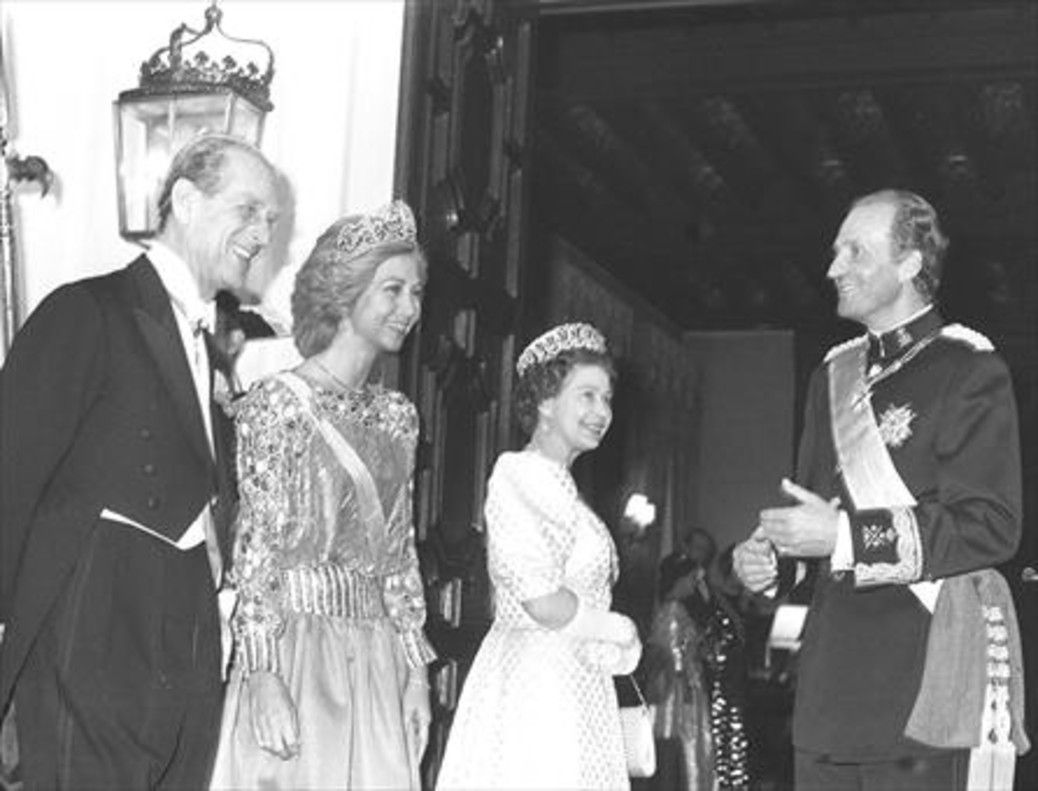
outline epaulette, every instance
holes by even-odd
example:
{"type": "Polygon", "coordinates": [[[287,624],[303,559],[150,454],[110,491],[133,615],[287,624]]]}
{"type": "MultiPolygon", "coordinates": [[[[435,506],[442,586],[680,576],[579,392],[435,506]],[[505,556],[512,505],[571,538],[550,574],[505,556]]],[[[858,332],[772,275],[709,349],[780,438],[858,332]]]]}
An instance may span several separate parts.
{"type": "Polygon", "coordinates": [[[834,358],[846,351],[859,345],[867,343],[867,334],[863,334],[841,343],[829,349],[824,358],[824,362],[828,363],[834,358]]]}
{"type": "Polygon", "coordinates": [[[966,343],[976,351],[988,352],[989,351],[994,351],[994,346],[988,338],[979,332],[972,329],[961,324],[956,323],[944,326],[940,332],[940,336],[966,343]]]}

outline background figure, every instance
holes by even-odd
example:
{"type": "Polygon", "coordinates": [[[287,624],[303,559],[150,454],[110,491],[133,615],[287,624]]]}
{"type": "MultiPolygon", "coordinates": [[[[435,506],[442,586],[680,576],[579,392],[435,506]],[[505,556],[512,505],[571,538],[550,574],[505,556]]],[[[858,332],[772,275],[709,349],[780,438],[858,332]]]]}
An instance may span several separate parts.
{"type": "MultiPolygon", "coordinates": [[[[1013,557],[1021,530],[1021,483],[1016,410],[1009,371],[985,337],[960,325],[947,326],[933,305],[947,243],[932,206],[915,193],[889,190],[867,196],[853,204],[836,237],[828,275],[837,287],[839,316],[862,323],[869,332],[831,350],[810,381],[795,483],[781,482],[788,505],[761,510],[759,529],[735,551],[738,576],[753,590],[763,590],[777,581],[776,555],[811,559],[818,567],[800,654],[794,717],[796,784],[802,789],[964,789],[969,751],[953,748],[971,739],[993,755],[990,736],[1004,746],[1012,739],[1021,750],[1027,743],[1016,711],[1007,711],[1003,693],[1022,710],[1017,670],[997,658],[1011,655],[1016,624],[1006,583],[991,568],[1013,557]],[[954,740],[915,730],[920,718],[954,740]],[[983,697],[990,692],[999,718],[994,722],[983,697]],[[988,667],[1010,679],[987,684],[988,667]]],[[[1015,757],[1011,745],[1007,756],[1010,778],[1015,757]]]]}
{"type": "Polygon", "coordinates": [[[298,274],[292,300],[295,342],[304,360],[296,369],[257,382],[240,403],[237,414],[238,464],[242,501],[235,534],[233,579],[241,595],[234,625],[237,648],[212,784],[216,788],[420,788],[418,771],[430,717],[426,665],[435,657],[423,634],[426,611],[416,555],[411,514],[413,464],[419,426],[416,409],[403,395],[367,381],[380,356],[398,352],[420,315],[426,268],[410,209],[398,200],[369,215],[354,215],[335,222],[320,238],[298,274]]]}
{"type": "MultiPolygon", "coordinates": [[[[769,647],[769,639],[778,603],[773,597],[749,592],[734,573],[733,558],[735,544],[731,544],[719,554],[714,564],[713,589],[716,595],[733,607],[740,625],[740,640],[730,654],[730,673],[737,678],[743,704],[742,718],[745,729],[748,754],[748,775],[752,780],[751,787],[761,790],[788,787],[793,781],[791,737],[791,721],[796,652],[769,647]]],[[[806,604],[809,593],[806,579],[792,596],[781,599],[784,604],[806,604]]]]}
{"type": "Polygon", "coordinates": [[[691,595],[696,583],[696,564],[681,551],[666,556],[660,564],[659,585],[660,606],[654,618],[650,640],[653,650],[646,652],[654,657],[646,693],[657,706],[656,733],[658,745],[658,768],[651,786],[659,791],[682,789],[689,791],[707,791],[716,787],[709,687],[704,675],[705,634],[692,618],[682,599],[691,595]]]}
{"type": "Polygon", "coordinates": [[[725,789],[747,788],[749,784],[748,742],[744,717],[747,674],[744,650],[745,637],[741,617],[733,603],[720,591],[715,590],[710,580],[710,572],[716,556],[716,544],[709,533],[699,528],[690,531],[685,548],[693,565],[691,590],[682,600],[692,619],[702,632],[701,655],[710,694],[710,718],[713,744],[714,768],[717,787],[725,789]]]}
{"type": "Polygon", "coordinates": [[[611,424],[614,368],[601,334],[588,324],[561,325],[535,339],[519,356],[516,401],[520,424],[532,436],[524,451],[502,453],[489,479],[486,506],[489,572],[495,595],[495,619],[476,656],[463,689],[439,775],[439,789],[623,789],[629,786],[616,695],[611,675],[631,672],[638,663],[641,647],[633,621],[609,609],[617,570],[616,551],[607,528],[580,498],[569,469],[576,457],[597,447],[611,424]]]}
{"type": "Polygon", "coordinates": [[[7,628],[0,652],[0,701],[5,709],[14,688],[23,777],[28,788],[199,788],[208,778],[222,698],[220,620],[217,597],[234,498],[228,418],[210,399],[211,363],[206,346],[218,289],[241,289],[252,261],[267,246],[277,210],[274,171],[260,153],[236,138],[205,136],[190,143],[174,157],[160,197],[160,233],[146,254],[116,272],[61,287],[42,302],[16,338],[0,376],[2,583],[0,616],[7,628]]]}

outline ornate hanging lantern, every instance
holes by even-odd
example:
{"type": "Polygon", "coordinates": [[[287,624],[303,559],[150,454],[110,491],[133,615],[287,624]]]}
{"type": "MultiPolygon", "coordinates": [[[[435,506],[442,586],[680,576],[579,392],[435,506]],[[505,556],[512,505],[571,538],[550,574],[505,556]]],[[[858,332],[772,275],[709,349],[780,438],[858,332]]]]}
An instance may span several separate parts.
{"type": "Polygon", "coordinates": [[[115,104],[117,179],[120,233],[127,240],[141,240],[155,235],[158,230],[158,192],[171,159],[179,148],[200,133],[221,133],[239,136],[258,147],[266,114],[273,108],[268,95],[274,71],[274,53],[263,41],[230,37],[221,28],[222,13],[214,0],[205,13],[205,26],[200,32],[182,24],[171,33],[169,45],[156,51],[141,67],[139,87],[121,92],[115,104]],[[264,54],[267,66],[263,72],[252,57],[264,54]],[[205,43],[210,49],[203,49],[201,39],[214,33],[205,43]]]}

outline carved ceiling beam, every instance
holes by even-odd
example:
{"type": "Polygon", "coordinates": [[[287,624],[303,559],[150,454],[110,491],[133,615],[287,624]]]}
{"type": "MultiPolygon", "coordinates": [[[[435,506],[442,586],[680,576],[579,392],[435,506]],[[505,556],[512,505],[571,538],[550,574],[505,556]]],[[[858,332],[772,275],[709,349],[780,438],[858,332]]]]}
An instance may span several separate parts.
{"type": "Polygon", "coordinates": [[[815,221],[832,222],[846,209],[847,203],[855,194],[855,186],[850,177],[848,162],[836,144],[834,134],[827,119],[819,113],[803,92],[792,91],[781,95],[765,94],[747,101],[754,128],[769,130],[763,137],[768,143],[769,149],[790,181],[796,184],[809,209],[813,211],[815,221]]]}
{"type": "Polygon", "coordinates": [[[769,131],[759,135],[734,97],[710,93],[691,103],[687,114],[693,139],[702,144],[705,153],[736,196],[745,214],[740,222],[752,222],[768,217],[777,222],[798,222],[804,220],[809,211],[794,185],[763,142],[769,131]]]}
{"type": "Polygon", "coordinates": [[[723,177],[703,152],[692,141],[687,132],[661,104],[653,100],[643,100],[636,105],[640,116],[644,121],[645,127],[669,174],[669,180],[678,179],[683,192],[694,196],[695,202],[707,221],[722,221],[734,212],[734,197],[723,177]]]}
{"type": "Polygon", "coordinates": [[[912,182],[912,169],[893,136],[884,109],[876,92],[866,86],[833,92],[825,91],[820,94],[825,116],[833,128],[836,143],[851,166],[851,174],[860,193],[889,186],[892,182],[903,186],[912,182]]]}
{"type": "Polygon", "coordinates": [[[913,147],[911,156],[925,168],[916,187],[937,203],[946,215],[953,214],[966,215],[980,210],[986,198],[975,150],[964,131],[961,121],[963,117],[956,94],[962,91],[962,85],[942,83],[929,85],[905,86],[887,104],[900,129],[900,137],[913,147]]]}
{"type": "Polygon", "coordinates": [[[668,301],[686,294],[690,284],[695,287],[695,278],[686,278],[684,272],[674,266],[675,260],[687,260],[691,254],[687,245],[682,245],[661,227],[647,225],[635,207],[559,144],[551,130],[542,126],[537,129],[535,162],[537,170],[539,205],[534,207],[546,226],[569,238],[632,287],[644,293],[653,292],[655,297],[668,301]]]}
{"type": "MultiPolygon", "coordinates": [[[[977,88],[977,111],[980,122],[980,142],[985,152],[985,161],[1000,186],[992,194],[992,203],[1002,215],[1010,216],[1027,212],[1035,197],[1034,175],[1038,168],[1036,160],[1036,144],[1038,132],[1035,128],[1035,80],[1028,83],[1013,80],[989,82],[977,88]]],[[[1026,227],[1034,228],[1033,218],[1024,221],[1026,227]]]]}
{"type": "Polygon", "coordinates": [[[983,74],[1033,74],[1038,64],[1032,33],[1038,23],[1038,8],[1032,3],[991,2],[982,6],[933,11],[891,11],[863,17],[842,4],[831,16],[782,18],[778,13],[767,25],[673,19],[664,25],[570,26],[553,34],[548,68],[539,79],[546,93],[586,103],[651,95],[676,102],[706,92],[841,86],[855,82],[876,84],[983,74]],[[644,65],[636,70],[625,66],[634,62],[644,65]]]}
{"type": "MultiPolygon", "coordinates": [[[[660,181],[639,152],[595,108],[578,104],[567,109],[559,118],[560,126],[575,144],[575,150],[590,158],[593,166],[619,192],[630,196],[633,204],[641,208],[650,226],[661,231],[683,225],[692,214],[692,207],[660,181]]],[[[684,239],[678,238],[673,243],[681,243],[684,239]]]]}

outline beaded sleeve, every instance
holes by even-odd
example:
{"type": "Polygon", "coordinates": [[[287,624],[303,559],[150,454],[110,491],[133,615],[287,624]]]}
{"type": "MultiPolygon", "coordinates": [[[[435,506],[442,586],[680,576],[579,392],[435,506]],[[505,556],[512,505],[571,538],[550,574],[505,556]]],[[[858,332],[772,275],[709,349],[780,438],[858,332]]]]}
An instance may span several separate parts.
{"type": "Polygon", "coordinates": [[[398,489],[393,507],[387,516],[388,548],[383,581],[383,605],[399,636],[410,668],[422,667],[435,659],[436,655],[423,630],[426,619],[426,605],[415,545],[414,528],[412,515],[414,458],[418,426],[418,417],[414,405],[399,393],[391,393],[387,399],[386,418],[390,433],[399,436],[405,447],[407,460],[405,480],[398,489]]]}
{"type": "Polygon", "coordinates": [[[303,451],[313,431],[311,421],[302,418],[298,401],[283,386],[272,379],[256,384],[243,401],[237,416],[236,431],[238,446],[237,459],[240,495],[240,508],[235,530],[234,559],[231,578],[238,591],[239,603],[232,625],[240,661],[246,672],[267,671],[281,673],[276,641],[284,626],[279,555],[286,533],[298,528],[299,507],[293,507],[293,481],[298,481],[303,451]]]}

